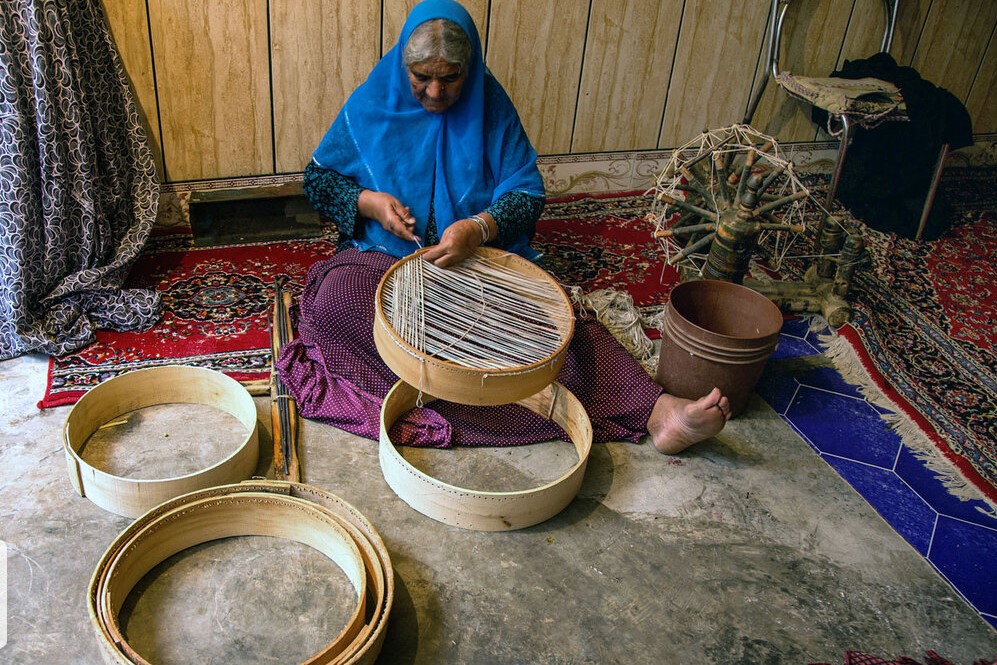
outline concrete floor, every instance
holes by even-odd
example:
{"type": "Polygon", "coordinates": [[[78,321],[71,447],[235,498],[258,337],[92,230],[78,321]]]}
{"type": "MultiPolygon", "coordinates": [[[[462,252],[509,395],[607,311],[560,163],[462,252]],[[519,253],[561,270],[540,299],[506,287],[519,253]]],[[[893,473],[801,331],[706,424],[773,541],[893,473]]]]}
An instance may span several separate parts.
{"type": "MultiPolygon", "coordinates": [[[[377,527],[391,553],[398,591],[380,663],[841,663],[846,649],[921,660],[929,649],[960,663],[997,656],[997,633],[956,595],[926,562],[756,396],[745,413],[717,437],[673,458],[658,455],[649,444],[596,445],[579,496],[562,514],[535,527],[507,533],[466,532],[422,517],[394,495],[381,476],[375,443],[311,422],[303,422],[300,438],[304,480],[341,496],[362,511],[377,527]]],[[[59,434],[69,407],[38,411],[35,405],[44,392],[46,358],[27,356],[0,363],[0,535],[8,550],[8,644],[0,650],[1,663],[98,663],[101,659],[84,600],[99,556],[129,521],[103,511],[72,492],[59,434]]],[[[168,560],[147,576],[125,608],[130,643],[154,663],[299,663],[335,633],[349,608],[350,585],[336,566],[305,546],[266,538],[237,538],[201,546],[168,560]]],[[[562,445],[547,444],[521,449],[434,451],[413,455],[453,481],[471,486],[470,473],[494,485],[533,483],[571,462],[562,445]]],[[[269,450],[269,401],[257,398],[264,451],[269,450]]],[[[224,447],[232,432],[213,431],[209,445],[224,447]]],[[[178,427],[190,425],[180,413],[172,415],[178,427]]]]}

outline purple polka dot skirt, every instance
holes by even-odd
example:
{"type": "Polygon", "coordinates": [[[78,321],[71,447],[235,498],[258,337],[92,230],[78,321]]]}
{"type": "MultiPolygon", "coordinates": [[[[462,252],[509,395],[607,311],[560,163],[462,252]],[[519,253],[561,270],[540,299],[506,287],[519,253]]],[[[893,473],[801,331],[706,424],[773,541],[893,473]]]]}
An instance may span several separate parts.
{"type": "MultiPolygon", "coordinates": [[[[371,439],[378,440],[381,402],[398,378],[381,359],[373,341],[375,291],[382,276],[397,260],[379,252],[365,252],[349,249],[311,267],[296,315],[297,337],[285,345],[277,362],[282,380],[297,403],[301,416],[371,439]]],[[[638,441],[646,432],[646,423],[662,389],[594,317],[579,314],[564,365],[557,379],[579,399],[592,421],[594,441],[638,441]]],[[[519,405],[471,406],[437,400],[402,417],[392,430],[392,441],[405,445],[443,447],[458,445],[481,446],[513,446],[567,438],[559,426],[519,405]]]]}

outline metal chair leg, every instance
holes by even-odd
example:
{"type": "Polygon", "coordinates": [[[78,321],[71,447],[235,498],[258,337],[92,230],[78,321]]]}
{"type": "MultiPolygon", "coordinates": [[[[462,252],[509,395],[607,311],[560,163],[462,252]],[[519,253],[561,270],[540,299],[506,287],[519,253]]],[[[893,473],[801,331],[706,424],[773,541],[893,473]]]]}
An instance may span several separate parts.
{"type": "Polygon", "coordinates": [[[750,101],[742,124],[750,125],[756,110],[770,78],[775,78],[778,74],[779,47],[781,42],[781,33],[784,16],[791,0],[772,0],[768,24],[769,33],[768,37],[766,63],[761,75],[761,79],[758,87],[750,101]]]}
{"type": "Polygon", "coordinates": [[[921,240],[935,197],[949,149],[949,144],[943,144],[940,150],[928,192],[926,196],[917,230],[915,236],[915,240],[921,240]]]}
{"type": "Polygon", "coordinates": [[[828,189],[825,203],[825,207],[830,210],[834,203],[849,146],[854,135],[855,127],[849,120],[847,116],[840,116],[839,118],[843,128],[840,136],[840,140],[836,157],[834,171],[828,189]]]}
{"type": "Polygon", "coordinates": [[[830,219],[830,211],[834,204],[849,145],[854,135],[855,126],[849,120],[847,116],[840,116],[839,120],[843,124],[832,178],[829,184],[825,201],[825,211],[820,220],[817,231],[816,240],[819,257],[816,263],[816,274],[824,279],[833,277],[837,265],[833,257],[840,249],[844,236],[843,229],[839,223],[830,219]]]}

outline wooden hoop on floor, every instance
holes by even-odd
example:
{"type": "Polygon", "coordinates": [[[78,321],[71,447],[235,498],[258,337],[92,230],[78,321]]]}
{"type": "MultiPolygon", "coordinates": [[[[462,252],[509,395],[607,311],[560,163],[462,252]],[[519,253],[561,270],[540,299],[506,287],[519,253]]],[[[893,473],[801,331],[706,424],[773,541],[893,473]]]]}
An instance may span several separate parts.
{"type": "MultiPolygon", "coordinates": [[[[484,531],[506,531],[528,527],[547,520],[562,511],[576,496],[582,482],[592,443],[591,423],[583,406],[573,394],[556,381],[536,394],[517,402],[560,425],[574,444],[579,461],[559,479],[529,490],[498,492],[473,490],[453,486],[434,478],[414,467],[403,457],[389,437],[392,425],[404,414],[416,406],[421,392],[401,380],[390,390],[382,405],[379,450],[379,460],[385,480],[397,495],[415,510],[435,520],[466,529],[484,531]]],[[[422,394],[423,403],[437,398],[422,394]]]]}
{"type": "Polygon", "coordinates": [[[63,428],[63,439],[70,479],[77,492],[102,508],[123,516],[134,518],[162,502],[198,489],[240,481],[249,478],[255,471],[259,457],[257,413],[252,397],[243,386],[230,377],[209,369],[185,366],[166,366],[138,370],[119,375],[91,389],[71,408],[63,428]],[[209,405],[231,414],[245,426],[249,434],[236,451],[208,468],[181,476],[163,479],[133,479],[112,475],[93,466],[82,459],[79,452],[96,430],[117,416],[145,407],[172,403],[209,405]]]}
{"type": "Polygon", "coordinates": [[[573,308],[570,299],[549,273],[518,255],[494,248],[480,247],[475,250],[476,256],[545,285],[558,294],[555,309],[549,312],[558,336],[558,346],[546,356],[529,363],[490,369],[472,367],[428,354],[408,342],[392,324],[385,305],[389,285],[406,265],[413,261],[420,261],[426,249],[420,250],[394,264],[383,276],[378,286],[375,298],[374,342],[380,356],[392,371],[405,382],[441,399],[470,405],[494,405],[511,403],[537,393],[555,379],[563,365],[574,330],[573,308]]]}
{"type": "Polygon", "coordinates": [[[320,651],[305,661],[308,665],[338,664],[373,665],[382,647],[394,595],[394,580],[390,557],[377,531],[361,513],[337,496],[306,484],[277,481],[248,481],[243,483],[200,490],[165,502],[141,516],[116,538],[99,562],[90,583],[88,605],[91,619],[101,644],[104,661],[110,665],[149,664],[129,646],[117,621],[121,606],[137,583],[154,567],[176,553],[199,544],[226,537],[250,535],[275,536],[309,545],[329,557],[347,574],[356,591],[356,606],[345,628],[320,651]]]}

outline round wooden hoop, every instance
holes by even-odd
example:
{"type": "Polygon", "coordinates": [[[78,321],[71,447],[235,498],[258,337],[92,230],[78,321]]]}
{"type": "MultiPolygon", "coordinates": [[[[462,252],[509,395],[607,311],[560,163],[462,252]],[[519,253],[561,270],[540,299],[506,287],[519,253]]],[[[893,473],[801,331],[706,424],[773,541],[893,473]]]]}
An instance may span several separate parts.
{"type": "Polygon", "coordinates": [[[259,535],[280,537],[309,545],[329,557],[348,575],[356,591],[356,606],[345,628],[317,653],[303,662],[309,665],[336,664],[373,665],[383,645],[387,623],[394,596],[394,580],[391,562],[383,542],[370,522],[351,505],[336,496],[309,485],[276,481],[249,481],[243,483],[199,490],[160,504],[137,519],[119,535],[103,555],[91,579],[88,600],[91,619],[100,641],[104,660],[109,665],[149,664],[128,645],[118,623],[118,614],[125,599],[142,577],[170,556],[195,545],[230,536],[259,535]]]}
{"type": "Polygon", "coordinates": [[[162,502],[195,490],[247,479],[255,472],[259,457],[257,413],[252,397],[242,385],[230,377],[209,369],[184,366],[165,366],[132,371],[110,379],[90,390],[71,409],[63,426],[63,439],[70,479],[77,492],[105,510],[133,519],[162,502]],[[208,468],[186,475],[163,479],[132,479],[116,476],[96,468],[82,459],[79,452],[91,435],[105,423],[122,414],[145,407],[170,403],[205,404],[216,407],[234,416],[246,427],[249,434],[235,452],[208,468]]]}
{"type": "Polygon", "coordinates": [[[560,331],[562,342],[558,349],[547,358],[527,365],[485,370],[463,366],[456,363],[430,356],[409,344],[399,335],[385,315],[382,304],[385,285],[405,262],[421,259],[424,249],[398,261],[384,274],[376,290],[374,336],[375,345],[383,361],[403,381],[439,398],[454,402],[473,405],[495,405],[511,403],[535,394],[555,380],[563,365],[574,330],[573,308],[569,297],[546,271],[520,256],[496,248],[480,247],[475,250],[477,255],[534,278],[548,280],[558,288],[569,325],[560,331]]]}
{"type": "MultiPolygon", "coordinates": [[[[592,443],[592,427],[585,409],[573,394],[557,382],[552,383],[536,394],[517,402],[555,422],[565,430],[575,447],[579,461],[560,478],[539,487],[521,491],[496,492],[467,489],[453,486],[434,478],[412,466],[401,454],[389,437],[390,429],[399,417],[416,406],[421,393],[409,384],[399,381],[390,390],[382,405],[379,450],[379,460],[385,480],[395,493],[412,508],[435,520],[466,529],[482,531],[505,531],[523,528],[543,522],[562,511],[576,496],[582,482],[592,443]]],[[[437,398],[422,394],[424,404],[437,398]]]]}

